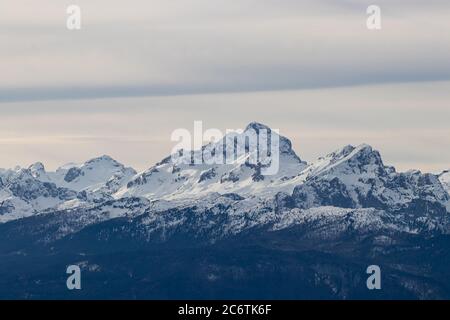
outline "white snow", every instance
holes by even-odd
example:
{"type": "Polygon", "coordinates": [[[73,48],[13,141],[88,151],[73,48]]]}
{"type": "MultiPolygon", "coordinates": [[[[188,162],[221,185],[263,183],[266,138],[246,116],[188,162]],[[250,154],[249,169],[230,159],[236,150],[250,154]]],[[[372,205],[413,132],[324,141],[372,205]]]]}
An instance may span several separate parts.
{"type": "Polygon", "coordinates": [[[124,166],[108,156],[103,156],[101,157],[90,160],[83,164],[69,164],[59,168],[54,172],[48,172],[46,180],[54,183],[58,186],[67,188],[76,191],[88,190],[93,191],[104,188],[107,182],[117,180],[119,184],[121,183],[125,183],[137,173],[133,169],[124,167],[124,166]],[[69,170],[74,168],[79,169],[80,171],[79,176],[71,181],[66,181],[65,178],[69,170]]]}
{"type": "MultiPolygon", "coordinates": [[[[386,188],[385,181],[388,177],[395,177],[399,174],[392,168],[383,166],[379,153],[366,144],[355,147],[349,145],[318,159],[308,165],[295,154],[286,138],[280,136],[280,170],[276,175],[258,177],[256,167],[247,165],[246,161],[255,154],[246,154],[228,164],[206,164],[192,165],[179,161],[175,163],[169,158],[145,171],[138,174],[131,168],[127,168],[108,156],[102,156],[88,161],[82,164],[67,164],[52,172],[47,172],[43,164],[38,162],[28,168],[0,169],[0,223],[44,212],[49,209],[68,210],[83,207],[91,207],[112,199],[123,199],[129,197],[143,197],[151,201],[152,209],[158,211],[176,207],[190,206],[194,201],[199,206],[212,206],[218,202],[233,203],[236,217],[245,217],[248,212],[254,212],[256,208],[264,208],[265,202],[271,200],[279,191],[291,195],[294,188],[312,179],[327,181],[337,178],[343,183],[356,203],[360,195],[365,195],[370,191],[382,197],[394,205],[406,203],[417,197],[420,179],[425,176],[418,171],[405,172],[401,175],[407,182],[406,187],[386,188]],[[30,200],[14,196],[10,189],[11,183],[19,181],[22,187],[38,192],[42,182],[50,183],[73,192],[74,196],[61,198],[42,190],[42,194],[30,200]],[[245,199],[238,202],[221,196],[230,193],[236,193],[245,199]]],[[[440,185],[450,192],[450,171],[445,171],[438,178],[434,176],[430,185],[420,186],[420,195],[432,201],[440,201],[450,210],[449,196],[440,185]]],[[[284,220],[278,222],[277,226],[311,217],[295,210],[284,215],[284,220]]],[[[234,220],[228,232],[233,232],[244,225],[262,222],[258,220],[238,218],[234,220]]],[[[124,208],[111,207],[106,209],[107,215],[111,218],[127,215],[124,208]]],[[[265,212],[264,216],[257,219],[272,219],[275,213],[265,212]]],[[[319,216],[326,216],[327,208],[317,212],[310,210],[319,216]]],[[[332,215],[349,212],[332,209],[332,215]]],[[[190,154],[186,154],[181,160],[190,158],[190,154]]],[[[194,156],[201,152],[196,150],[194,156]]],[[[258,127],[263,125],[251,124],[258,127]]]]}

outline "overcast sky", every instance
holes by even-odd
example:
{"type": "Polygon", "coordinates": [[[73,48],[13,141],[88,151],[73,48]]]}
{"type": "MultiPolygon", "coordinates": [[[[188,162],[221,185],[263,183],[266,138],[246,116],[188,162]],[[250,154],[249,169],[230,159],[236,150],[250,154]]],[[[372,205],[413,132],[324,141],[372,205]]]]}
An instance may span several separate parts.
{"type": "Polygon", "coordinates": [[[81,161],[106,153],[138,169],[148,168],[171,150],[170,132],[181,126],[191,130],[194,120],[203,120],[206,128],[243,128],[249,121],[258,120],[278,129],[292,140],[299,156],[309,161],[346,144],[370,143],[382,153],[386,163],[395,165],[402,170],[413,168],[436,172],[450,168],[450,1],[388,0],[373,1],[319,0],[131,0],[124,2],[100,0],[3,0],[0,6],[0,167],[29,164],[39,159],[52,168],[69,161],[81,161]],[[370,32],[366,27],[366,8],[372,4],[380,5],[382,12],[382,30],[370,32]],[[77,31],[66,30],[66,7],[71,4],[80,5],[82,12],[82,29],[77,31]]]}

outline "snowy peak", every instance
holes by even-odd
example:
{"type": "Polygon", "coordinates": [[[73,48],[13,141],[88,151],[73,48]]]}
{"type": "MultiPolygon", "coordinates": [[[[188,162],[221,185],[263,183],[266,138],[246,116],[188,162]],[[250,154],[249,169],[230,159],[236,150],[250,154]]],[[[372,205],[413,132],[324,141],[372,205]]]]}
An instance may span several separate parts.
{"type": "Polygon", "coordinates": [[[265,125],[261,123],[255,122],[250,122],[246,127],[244,131],[255,130],[258,134],[260,130],[265,130],[270,132],[271,130],[271,128],[266,125],[265,125]]]}
{"type": "Polygon", "coordinates": [[[332,153],[312,164],[305,170],[305,182],[295,187],[293,196],[298,206],[305,208],[326,205],[348,208],[374,208],[389,211],[399,211],[404,210],[419,213],[424,210],[440,214],[449,210],[448,203],[449,197],[436,176],[429,174],[423,174],[418,170],[401,173],[397,173],[394,168],[385,166],[378,151],[374,150],[371,146],[363,144],[356,147],[347,146],[332,153]]]}
{"type": "Polygon", "coordinates": [[[57,209],[84,206],[110,200],[112,194],[118,190],[130,180],[137,172],[124,166],[108,156],[102,156],[90,160],[80,165],[66,165],[53,172],[47,172],[43,164],[38,162],[25,169],[17,168],[13,170],[0,170],[0,223],[44,212],[49,209],[57,209]]]}
{"type": "MultiPolygon", "coordinates": [[[[329,154],[324,158],[326,158],[330,160],[330,164],[336,163],[338,161],[343,159],[347,157],[356,149],[354,146],[350,145],[347,145],[342,148],[335,151],[329,154]]],[[[359,149],[363,149],[365,146],[364,144],[362,148],[359,149]]]]}
{"type": "Polygon", "coordinates": [[[103,156],[98,157],[87,161],[83,166],[86,167],[90,167],[95,168],[96,166],[107,167],[121,167],[123,168],[124,166],[111,157],[107,155],[103,155],[103,156]]]}
{"type": "Polygon", "coordinates": [[[2,183],[0,186],[0,222],[4,222],[21,218],[44,212],[49,209],[54,209],[66,202],[74,200],[77,198],[76,192],[65,188],[61,188],[50,182],[42,181],[37,178],[37,173],[41,173],[45,175],[45,171],[37,170],[32,170],[33,168],[26,169],[12,170],[8,171],[7,176],[2,178],[2,183]]]}
{"type": "Polygon", "coordinates": [[[372,173],[378,175],[385,175],[386,173],[385,169],[380,153],[367,144],[362,144],[352,150],[348,155],[344,156],[341,162],[334,167],[342,166],[352,169],[352,173],[359,174],[368,174],[372,173]]]}
{"type": "Polygon", "coordinates": [[[385,176],[389,173],[395,171],[393,168],[387,167],[384,166],[380,153],[367,144],[362,144],[356,147],[348,145],[331,153],[324,157],[319,158],[316,162],[312,163],[305,171],[308,179],[317,176],[324,175],[332,177],[352,176],[367,177],[385,176]]]}
{"type": "Polygon", "coordinates": [[[257,136],[260,136],[261,132],[267,133],[268,137],[269,143],[270,144],[272,136],[276,135],[279,140],[279,145],[280,153],[285,154],[292,155],[300,161],[300,158],[296,154],[292,148],[292,144],[289,139],[274,132],[271,128],[266,125],[256,122],[252,122],[247,125],[246,129],[244,130],[244,134],[248,134],[250,132],[255,132],[257,136]]]}
{"type": "Polygon", "coordinates": [[[100,168],[112,168],[123,167],[125,166],[121,164],[108,155],[104,155],[89,160],[83,163],[79,164],[74,163],[70,163],[60,167],[55,171],[67,171],[73,168],[90,168],[89,170],[100,168]]]}
{"type": "Polygon", "coordinates": [[[116,188],[124,184],[137,173],[134,169],[126,167],[109,156],[105,155],[90,160],[80,165],[66,165],[60,168],[55,172],[49,174],[50,180],[58,185],[74,190],[79,192],[83,190],[94,191],[101,188],[108,188],[107,184],[116,188]]]}
{"type": "Polygon", "coordinates": [[[341,164],[347,162],[355,165],[359,165],[360,168],[364,166],[373,165],[377,167],[384,167],[379,151],[374,150],[370,145],[362,144],[356,147],[351,146],[347,146],[341,149],[335,156],[333,160],[337,164],[341,164]]]}
{"type": "Polygon", "coordinates": [[[30,166],[28,169],[31,173],[33,177],[38,178],[42,176],[46,173],[44,165],[40,162],[37,162],[30,166]]]}
{"type": "Polygon", "coordinates": [[[255,196],[271,194],[275,194],[285,180],[296,176],[306,167],[306,163],[300,160],[293,150],[291,142],[263,124],[253,122],[248,125],[244,131],[231,132],[218,141],[204,146],[199,150],[189,151],[181,150],[177,153],[166,158],[153,167],[138,175],[116,194],[115,197],[132,196],[142,196],[152,199],[189,199],[203,197],[210,192],[225,193],[238,193],[244,196],[255,196]],[[272,165],[274,160],[279,162],[279,170],[273,175],[264,175],[264,169],[272,165]],[[204,161],[213,159],[217,155],[222,162],[211,161],[204,161]],[[271,157],[272,152],[279,154],[277,160],[271,157]],[[201,162],[195,162],[198,158],[201,162]]]}

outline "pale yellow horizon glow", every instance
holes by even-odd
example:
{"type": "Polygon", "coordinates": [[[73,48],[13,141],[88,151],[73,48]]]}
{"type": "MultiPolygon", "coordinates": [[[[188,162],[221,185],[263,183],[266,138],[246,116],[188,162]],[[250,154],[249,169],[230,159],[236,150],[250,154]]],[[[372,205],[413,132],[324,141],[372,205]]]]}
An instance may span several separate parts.
{"type": "Polygon", "coordinates": [[[290,91],[278,91],[127,98],[0,103],[1,120],[0,135],[0,167],[28,166],[37,161],[43,162],[50,171],[66,163],[73,162],[79,163],[104,154],[108,154],[119,161],[140,171],[148,168],[169,154],[175,143],[169,140],[172,131],[179,128],[185,128],[192,131],[194,120],[203,120],[204,128],[233,129],[244,128],[249,122],[256,121],[264,123],[275,129],[292,141],[295,150],[302,159],[310,162],[347,144],[357,145],[365,142],[380,151],[386,165],[393,165],[400,171],[411,169],[437,173],[450,168],[450,107],[450,82],[429,82],[290,91]]]}

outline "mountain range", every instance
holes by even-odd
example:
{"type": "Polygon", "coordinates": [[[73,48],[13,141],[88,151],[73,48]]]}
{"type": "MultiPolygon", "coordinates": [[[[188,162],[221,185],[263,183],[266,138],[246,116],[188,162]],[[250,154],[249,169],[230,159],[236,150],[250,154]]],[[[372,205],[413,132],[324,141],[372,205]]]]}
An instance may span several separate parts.
{"type": "MultiPolygon", "coordinates": [[[[247,155],[227,164],[193,164],[188,161],[174,163],[170,155],[140,174],[105,155],[80,164],[68,164],[50,173],[41,162],[26,168],[0,169],[0,259],[0,298],[95,298],[208,299],[212,298],[279,299],[368,299],[388,298],[411,299],[450,299],[450,272],[447,267],[450,262],[450,170],[437,175],[416,170],[398,173],[394,167],[385,165],[379,152],[368,145],[346,146],[310,163],[305,162],[294,151],[288,138],[279,136],[280,169],[276,175],[261,175],[263,163],[251,164],[247,155]],[[65,265],[79,264],[83,271],[83,290],[72,292],[65,287],[65,265]],[[373,264],[379,265],[383,273],[383,290],[369,291],[366,286],[366,267],[373,264]]],[[[247,126],[242,135],[251,129],[258,134],[263,129],[273,136],[278,134],[265,125],[254,122],[247,126]]],[[[190,159],[203,150],[184,154],[190,159]]]]}

